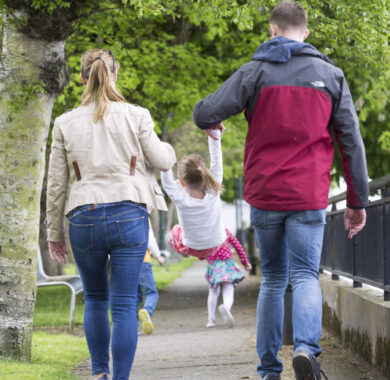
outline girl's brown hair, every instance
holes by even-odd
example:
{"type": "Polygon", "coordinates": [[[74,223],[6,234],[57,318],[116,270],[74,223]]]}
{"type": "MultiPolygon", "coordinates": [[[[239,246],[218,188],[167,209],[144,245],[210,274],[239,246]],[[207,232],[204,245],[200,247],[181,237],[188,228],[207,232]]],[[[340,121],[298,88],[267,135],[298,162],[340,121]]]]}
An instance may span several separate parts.
{"type": "Polygon", "coordinates": [[[93,102],[97,103],[97,108],[94,119],[95,123],[104,116],[110,101],[125,102],[125,98],[115,89],[114,75],[119,66],[115,61],[114,56],[111,50],[92,49],[87,51],[82,55],[81,62],[81,71],[82,75],[87,82],[86,87],[82,95],[82,100],[81,105],[86,105],[93,102]]]}
{"type": "Polygon", "coordinates": [[[183,158],[179,161],[177,170],[178,172],[178,178],[184,181],[188,186],[193,188],[205,190],[209,190],[213,191],[217,195],[223,191],[223,186],[217,182],[209,170],[206,166],[204,159],[200,155],[196,154],[192,154],[183,158]]]}

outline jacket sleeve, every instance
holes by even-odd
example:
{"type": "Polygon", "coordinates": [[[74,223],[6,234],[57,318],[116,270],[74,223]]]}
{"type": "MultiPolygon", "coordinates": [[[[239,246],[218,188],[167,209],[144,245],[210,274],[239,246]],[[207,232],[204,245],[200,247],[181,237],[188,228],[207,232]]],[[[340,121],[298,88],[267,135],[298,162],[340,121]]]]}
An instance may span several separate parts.
{"type": "Polygon", "coordinates": [[[47,241],[60,242],[65,240],[64,228],[63,225],[65,201],[68,188],[69,171],[66,153],[62,134],[58,126],[55,123],[52,134],[52,142],[48,173],[46,222],[47,228],[47,241]]]}
{"type": "Polygon", "coordinates": [[[175,152],[173,148],[170,144],[161,141],[154,131],[154,124],[149,111],[145,109],[140,121],[139,134],[139,139],[143,152],[151,167],[155,168],[161,171],[166,171],[172,168],[176,160],[175,152]]]}
{"type": "Polygon", "coordinates": [[[193,113],[193,118],[196,125],[202,129],[207,129],[216,125],[222,121],[243,111],[246,107],[250,96],[253,96],[255,89],[256,81],[253,75],[251,75],[252,72],[250,64],[244,65],[239,69],[220,86],[217,91],[197,103],[193,113]]]}
{"type": "Polygon", "coordinates": [[[343,161],[344,175],[347,185],[347,206],[351,208],[363,208],[367,206],[369,193],[367,168],[364,144],[360,132],[358,118],[354,106],[351,94],[343,74],[340,69],[340,77],[337,79],[340,84],[339,96],[335,103],[332,113],[331,120],[335,133],[336,140],[338,141],[343,161]]]}

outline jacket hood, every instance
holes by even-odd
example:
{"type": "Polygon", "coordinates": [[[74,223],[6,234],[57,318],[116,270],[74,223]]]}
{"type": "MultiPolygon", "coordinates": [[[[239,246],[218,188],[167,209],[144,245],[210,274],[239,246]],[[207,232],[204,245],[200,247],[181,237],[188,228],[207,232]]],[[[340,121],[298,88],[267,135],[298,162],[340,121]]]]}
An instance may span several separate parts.
{"type": "Polygon", "coordinates": [[[280,36],[278,36],[260,45],[251,59],[253,60],[283,63],[289,61],[292,56],[302,53],[306,55],[310,55],[317,56],[322,59],[330,63],[332,62],[324,55],[316,50],[316,48],[309,44],[290,39],[280,36]]]}

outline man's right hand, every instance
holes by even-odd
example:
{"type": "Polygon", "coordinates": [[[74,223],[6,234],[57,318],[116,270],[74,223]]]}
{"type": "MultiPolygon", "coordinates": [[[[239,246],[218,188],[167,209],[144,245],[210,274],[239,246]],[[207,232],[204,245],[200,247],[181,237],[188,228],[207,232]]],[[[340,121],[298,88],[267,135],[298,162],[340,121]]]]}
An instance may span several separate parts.
{"type": "Polygon", "coordinates": [[[353,236],[361,230],[362,230],[365,225],[366,221],[366,213],[365,209],[352,209],[347,207],[345,211],[344,218],[345,231],[349,231],[348,236],[349,239],[352,239],[353,236]]]}
{"type": "Polygon", "coordinates": [[[212,131],[215,130],[220,130],[221,132],[221,137],[224,132],[225,128],[222,122],[219,123],[219,124],[213,127],[209,128],[203,131],[208,135],[208,136],[215,140],[219,140],[219,138],[217,138],[213,135],[212,131]]]}

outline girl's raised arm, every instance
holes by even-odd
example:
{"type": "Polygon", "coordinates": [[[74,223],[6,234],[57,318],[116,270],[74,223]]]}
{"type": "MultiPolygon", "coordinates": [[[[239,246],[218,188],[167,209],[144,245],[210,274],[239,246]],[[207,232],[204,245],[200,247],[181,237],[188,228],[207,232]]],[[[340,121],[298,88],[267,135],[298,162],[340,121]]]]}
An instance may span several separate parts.
{"type": "Polygon", "coordinates": [[[209,136],[208,138],[208,142],[210,154],[210,171],[217,182],[221,184],[223,179],[223,163],[222,159],[221,140],[221,131],[217,129],[212,131],[215,137],[218,137],[218,141],[209,136]]]}

